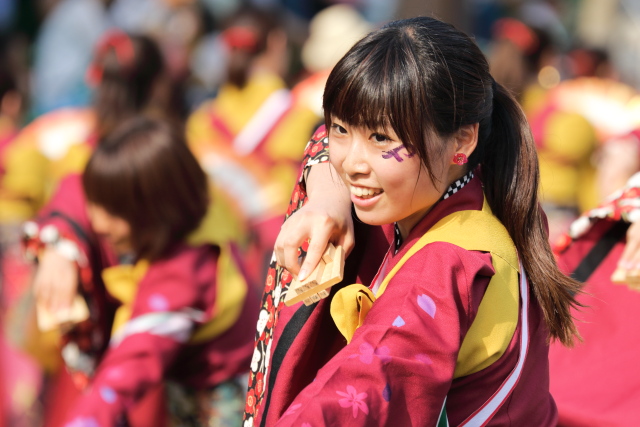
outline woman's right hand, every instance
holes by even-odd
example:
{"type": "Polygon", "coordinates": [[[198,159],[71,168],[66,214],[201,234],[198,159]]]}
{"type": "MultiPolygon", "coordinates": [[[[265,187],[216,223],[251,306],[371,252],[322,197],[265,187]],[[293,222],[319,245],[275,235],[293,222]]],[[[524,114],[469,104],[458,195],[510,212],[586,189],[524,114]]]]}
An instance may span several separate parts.
{"type": "Polygon", "coordinates": [[[78,269],[76,263],[68,258],[60,254],[56,249],[47,247],[40,256],[37,270],[34,279],[33,289],[35,296],[37,305],[43,307],[51,313],[55,313],[62,310],[67,310],[71,308],[73,300],[77,293],[79,280],[78,277],[78,269]]]}
{"type": "Polygon", "coordinates": [[[328,242],[342,246],[347,254],[353,249],[355,242],[353,220],[351,214],[351,203],[349,191],[329,163],[322,163],[312,166],[307,179],[307,188],[308,200],[306,204],[288,218],[283,225],[275,243],[276,262],[300,280],[306,278],[316,267],[324,252],[328,242]],[[299,262],[299,248],[308,240],[309,242],[306,256],[301,266],[299,262]]]}

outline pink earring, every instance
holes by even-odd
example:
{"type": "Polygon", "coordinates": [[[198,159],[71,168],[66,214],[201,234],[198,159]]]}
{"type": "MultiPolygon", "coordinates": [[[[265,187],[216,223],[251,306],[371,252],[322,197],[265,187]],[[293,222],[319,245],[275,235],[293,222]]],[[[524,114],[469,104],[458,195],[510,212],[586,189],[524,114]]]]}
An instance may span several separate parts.
{"type": "Polygon", "coordinates": [[[453,163],[460,165],[466,164],[468,161],[468,160],[467,156],[463,153],[455,153],[453,157],[453,163]]]}

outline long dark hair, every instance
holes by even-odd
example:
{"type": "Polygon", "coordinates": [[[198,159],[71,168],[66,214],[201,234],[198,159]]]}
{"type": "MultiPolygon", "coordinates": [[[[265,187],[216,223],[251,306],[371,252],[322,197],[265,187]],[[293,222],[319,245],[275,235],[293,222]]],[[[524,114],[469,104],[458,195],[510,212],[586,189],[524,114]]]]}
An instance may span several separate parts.
{"type": "Polygon", "coordinates": [[[393,22],[363,38],[343,57],[330,74],[324,93],[325,122],[329,127],[332,115],[353,126],[364,126],[374,129],[390,126],[408,149],[418,154],[433,181],[432,160],[442,155],[447,140],[464,125],[479,123],[479,138],[477,147],[469,159],[469,169],[480,164],[487,200],[494,214],[505,226],[514,242],[535,296],[541,305],[551,336],[570,346],[577,333],[570,311],[571,306],[578,305],[573,295],[580,289],[580,283],[564,275],[558,268],[548,241],[543,213],[538,200],[539,173],[537,155],[529,127],[523,112],[512,95],[491,77],[486,59],[478,47],[469,37],[452,26],[432,18],[421,17],[393,22]]]}
{"type": "Polygon", "coordinates": [[[113,130],[121,121],[141,113],[154,113],[165,116],[172,116],[169,105],[156,105],[162,102],[152,102],[153,93],[162,77],[166,78],[166,68],[163,55],[157,43],[147,36],[141,35],[131,35],[118,30],[114,30],[108,33],[99,41],[93,61],[89,69],[88,76],[91,81],[96,87],[94,98],[94,106],[97,114],[98,130],[99,137],[103,137],[113,130]]]}
{"type": "Polygon", "coordinates": [[[102,207],[110,213],[127,221],[131,227],[131,240],[136,257],[156,260],[164,255],[198,226],[205,214],[209,203],[207,178],[184,140],[183,133],[162,121],[143,117],[136,117],[124,122],[99,143],[88,163],[82,177],[83,187],[89,201],[102,207]]]}

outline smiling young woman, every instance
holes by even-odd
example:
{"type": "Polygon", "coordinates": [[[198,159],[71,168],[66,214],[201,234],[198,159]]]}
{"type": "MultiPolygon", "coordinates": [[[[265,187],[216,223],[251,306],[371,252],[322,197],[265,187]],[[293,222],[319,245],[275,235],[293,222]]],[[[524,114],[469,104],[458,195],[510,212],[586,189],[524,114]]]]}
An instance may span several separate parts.
{"type": "Polygon", "coordinates": [[[359,219],[371,225],[397,224],[404,239],[413,227],[431,208],[442,196],[449,184],[467,173],[467,168],[449,160],[456,154],[471,153],[477,144],[478,125],[466,126],[457,133],[452,144],[446,144],[441,162],[428,170],[414,152],[407,148],[391,128],[373,130],[365,127],[351,126],[333,117],[329,132],[330,152],[330,161],[351,192],[351,199],[359,219]],[[406,178],[415,176],[415,180],[406,178]]]}
{"type": "MultiPolygon", "coordinates": [[[[538,173],[537,154],[523,113],[509,92],[493,80],[485,57],[471,38],[437,19],[422,17],[393,22],[363,38],[337,63],[328,79],[323,98],[327,132],[320,130],[308,148],[324,153],[307,161],[312,166],[328,155],[355,213],[355,247],[346,262],[344,283],[334,286],[330,296],[312,306],[277,308],[282,284],[286,291],[288,274],[275,272],[282,282],[266,287],[263,309],[279,323],[258,339],[254,359],[265,363],[252,366],[251,407],[246,416],[249,425],[337,425],[557,425],[557,410],[548,389],[548,338],[554,338],[570,346],[576,331],[570,313],[578,283],[560,273],[547,240],[544,216],[537,197],[538,173]]],[[[349,210],[335,209],[346,199],[338,192],[318,202],[310,192],[308,203],[287,220],[304,213],[316,223],[338,224],[350,220],[349,210]]],[[[309,244],[321,248],[337,234],[325,227],[309,244]]],[[[283,240],[304,241],[309,235],[291,236],[285,222],[283,240]]],[[[338,179],[332,171],[325,186],[338,179]]]]}

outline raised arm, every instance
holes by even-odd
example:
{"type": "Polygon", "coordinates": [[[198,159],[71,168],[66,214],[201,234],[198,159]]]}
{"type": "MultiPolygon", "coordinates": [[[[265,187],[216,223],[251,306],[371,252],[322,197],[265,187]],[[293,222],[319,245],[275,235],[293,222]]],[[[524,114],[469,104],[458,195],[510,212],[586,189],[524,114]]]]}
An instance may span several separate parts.
{"type": "MultiPolygon", "coordinates": [[[[321,257],[328,242],[343,246],[348,254],[354,245],[353,220],[351,214],[351,204],[349,191],[329,163],[327,133],[322,126],[314,135],[306,149],[303,164],[304,171],[300,181],[301,193],[306,193],[307,199],[303,206],[293,211],[283,225],[276,241],[275,252],[277,263],[301,279],[314,269],[321,257]],[[298,248],[305,247],[309,241],[305,261],[300,265],[298,248]]],[[[294,192],[292,203],[296,203],[296,198],[303,199],[304,195],[294,192]]]]}
{"type": "Polygon", "coordinates": [[[115,261],[114,254],[103,245],[92,230],[86,212],[86,203],[79,175],[74,174],[63,179],[53,196],[47,204],[39,213],[37,219],[26,223],[24,229],[27,255],[38,260],[38,267],[34,281],[34,291],[38,302],[51,311],[56,311],[68,307],[77,291],[79,280],[91,281],[91,275],[104,265],[115,261]]]}
{"type": "MultiPolygon", "coordinates": [[[[448,243],[438,242],[424,248],[401,269],[392,280],[383,297],[375,302],[348,344],[317,372],[315,379],[299,393],[277,423],[277,427],[305,425],[322,419],[326,425],[368,426],[415,425],[436,425],[453,380],[460,340],[469,326],[472,314],[483,294],[471,294],[472,283],[477,280],[480,287],[485,288],[491,272],[491,255],[469,252],[448,243]]],[[[359,318],[346,315],[359,304],[353,293],[353,304],[344,304],[344,309],[331,313],[334,319],[359,318]]]]}
{"type": "MultiPolygon", "coordinates": [[[[119,418],[126,409],[163,381],[166,373],[172,366],[180,350],[185,348],[194,328],[206,320],[206,310],[215,304],[215,293],[213,287],[216,275],[216,254],[211,247],[203,247],[197,250],[182,250],[170,259],[152,264],[138,285],[137,292],[132,301],[124,301],[116,316],[114,323],[115,331],[112,335],[109,348],[99,366],[97,372],[85,394],[76,402],[69,418],[70,423],[93,418],[101,426],[116,426],[119,418]]],[[[115,282],[123,279],[119,275],[115,282]]]]}

